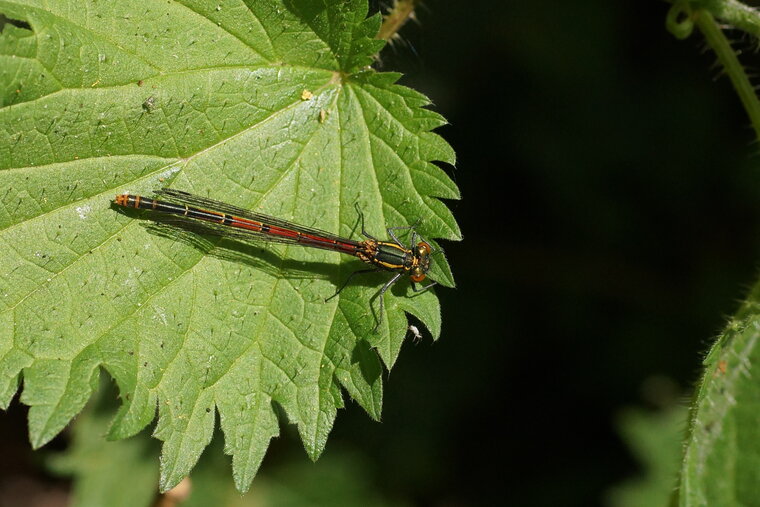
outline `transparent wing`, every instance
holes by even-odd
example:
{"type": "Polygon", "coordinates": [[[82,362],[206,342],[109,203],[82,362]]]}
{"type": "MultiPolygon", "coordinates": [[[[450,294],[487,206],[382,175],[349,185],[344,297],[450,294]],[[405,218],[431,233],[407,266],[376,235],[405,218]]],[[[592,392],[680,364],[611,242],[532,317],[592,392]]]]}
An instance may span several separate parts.
{"type": "MultiPolygon", "coordinates": [[[[297,224],[263,214],[257,213],[222,202],[173,189],[165,188],[154,193],[155,198],[174,204],[222,213],[241,218],[254,221],[265,225],[278,227],[351,246],[360,247],[359,242],[338,236],[322,230],[297,224]]],[[[297,238],[248,229],[235,228],[225,224],[196,219],[179,215],[163,215],[156,218],[163,223],[201,234],[223,236],[245,242],[253,240],[287,244],[294,244],[331,250],[336,250],[330,244],[323,241],[312,241],[307,238],[297,238]]]]}

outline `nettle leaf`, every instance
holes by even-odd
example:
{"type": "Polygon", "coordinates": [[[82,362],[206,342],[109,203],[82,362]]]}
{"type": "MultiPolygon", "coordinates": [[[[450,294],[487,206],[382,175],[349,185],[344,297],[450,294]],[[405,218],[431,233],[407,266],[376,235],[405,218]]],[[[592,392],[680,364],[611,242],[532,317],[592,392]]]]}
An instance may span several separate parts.
{"type": "Polygon", "coordinates": [[[691,417],[682,464],[679,491],[679,505],[750,505],[757,502],[757,471],[760,460],[757,444],[760,434],[757,419],[759,409],[757,379],[760,373],[760,284],[756,282],[747,300],[716,341],[704,361],[704,373],[695,393],[691,409],[691,417]]]}
{"type": "MultiPolygon", "coordinates": [[[[211,438],[218,412],[237,487],[246,491],[279,424],[278,413],[297,425],[309,456],[316,459],[323,450],[345,390],[375,419],[381,417],[383,365],[393,366],[407,329],[406,312],[416,315],[437,338],[442,322],[435,292],[414,293],[406,280],[385,293],[385,317],[377,335],[370,301],[387,278],[386,274],[366,275],[328,302],[324,302],[361,262],[336,253],[281,245],[242,246],[234,241],[168,234],[151,226],[146,214],[115,211],[110,203],[117,192],[148,193],[166,185],[344,235],[358,235],[355,202],[365,211],[369,233],[384,237],[384,227],[419,223],[418,230],[425,238],[461,239],[458,225],[439,198],[459,198],[457,187],[433,161],[454,164],[453,150],[431,130],[446,123],[421,94],[396,84],[398,74],[378,73],[366,67],[383,44],[373,39],[380,22],[361,0],[213,1],[0,1],[0,12],[12,20],[0,34],[0,317],[0,403],[6,408],[23,378],[21,401],[29,406],[30,439],[36,448],[48,442],[81,410],[95,389],[100,369],[105,369],[119,385],[122,403],[108,433],[114,440],[137,434],[158,416],[154,435],[163,441],[160,485],[165,491],[189,473],[211,438]]],[[[436,255],[431,275],[443,285],[454,286],[444,255],[436,255]]]]}

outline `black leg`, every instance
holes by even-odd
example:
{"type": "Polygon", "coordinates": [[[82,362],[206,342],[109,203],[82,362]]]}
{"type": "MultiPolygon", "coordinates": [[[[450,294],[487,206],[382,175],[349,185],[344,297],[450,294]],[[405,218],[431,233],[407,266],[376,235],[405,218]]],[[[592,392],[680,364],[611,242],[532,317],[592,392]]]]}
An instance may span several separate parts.
{"type": "Polygon", "coordinates": [[[384,307],[384,293],[401,277],[403,273],[397,273],[384,285],[372,299],[372,300],[370,305],[372,309],[372,302],[379,297],[380,301],[379,306],[379,311],[376,317],[377,323],[374,329],[373,328],[373,333],[377,333],[378,329],[382,322],[383,313],[384,307]]]}
{"type": "Polygon", "coordinates": [[[416,284],[414,283],[416,282],[411,282],[411,285],[414,292],[419,293],[425,292],[434,286],[438,284],[437,282],[433,282],[423,287],[418,289],[416,284]]]}
{"type": "Polygon", "coordinates": [[[417,234],[416,234],[415,230],[421,221],[419,218],[413,225],[407,226],[390,227],[386,229],[389,236],[401,247],[405,247],[396,236],[393,231],[402,230],[412,230],[412,237],[411,246],[415,246],[417,234]]]}
{"type": "MultiPolygon", "coordinates": [[[[402,247],[407,248],[400,241],[396,236],[393,231],[414,229],[415,225],[411,226],[406,226],[390,227],[386,229],[387,233],[393,240],[396,244],[402,247]]],[[[414,236],[414,231],[413,234],[414,236]]]]}
{"type": "Polygon", "coordinates": [[[354,275],[366,273],[376,272],[379,270],[372,268],[374,269],[367,269],[355,271],[351,273],[340,287],[333,295],[324,300],[327,302],[336,296],[347,286],[349,282],[353,277],[354,275]]]}
{"type": "Polygon", "coordinates": [[[363,236],[376,241],[378,240],[366,232],[365,227],[364,215],[359,206],[358,202],[354,204],[359,217],[361,225],[361,232],[363,236]]]}

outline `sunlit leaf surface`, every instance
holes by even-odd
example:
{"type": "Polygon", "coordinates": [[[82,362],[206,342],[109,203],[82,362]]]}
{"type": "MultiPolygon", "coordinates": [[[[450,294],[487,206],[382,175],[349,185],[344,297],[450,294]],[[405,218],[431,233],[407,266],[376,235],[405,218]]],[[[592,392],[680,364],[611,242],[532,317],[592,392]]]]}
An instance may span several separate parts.
{"type": "MultiPolygon", "coordinates": [[[[431,130],[445,123],[421,94],[396,84],[397,74],[378,73],[368,67],[382,44],[374,39],[380,17],[366,17],[366,4],[360,0],[218,1],[0,1],[0,12],[10,19],[0,35],[0,401],[6,407],[23,381],[21,401],[29,406],[30,439],[36,448],[48,442],[80,411],[92,393],[101,367],[118,382],[122,404],[109,431],[112,439],[135,435],[158,417],[154,435],[162,441],[161,488],[170,488],[189,472],[208,443],[218,415],[238,488],[246,491],[284,414],[298,429],[310,457],[321,454],[346,390],[376,420],[381,414],[383,364],[392,367],[406,334],[406,312],[416,315],[437,338],[442,320],[434,291],[416,294],[405,279],[385,294],[385,314],[377,335],[370,303],[388,274],[365,275],[328,302],[324,302],[361,262],[337,253],[279,245],[251,245],[153,228],[146,214],[117,211],[110,203],[117,192],[148,193],[166,185],[347,236],[358,237],[356,203],[364,210],[369,233],[385,238],[384,227],[419,223],[418,232],[427,238],[460,239],[459,227],[440,198],[459,198],[455,185],[432,161],[454,162],[453,150],[431,130]]],[[[438,254],[430,275],[444,286],[454,286],[444,255],[438,254]]]]}

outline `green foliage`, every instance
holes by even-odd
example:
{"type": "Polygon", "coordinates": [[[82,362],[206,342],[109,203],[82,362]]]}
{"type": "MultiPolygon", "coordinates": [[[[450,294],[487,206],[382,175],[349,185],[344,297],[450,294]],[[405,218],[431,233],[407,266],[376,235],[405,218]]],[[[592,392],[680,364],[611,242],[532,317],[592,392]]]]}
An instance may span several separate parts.
{"type": "Polygon", "coordinates": [[[190,477],[192,493],[182,507],[229,506],[243,507],[248,506],[291,507],[328,505],[338,507],[351,507],[355,506],[380,507],[387,505],[403,507],[404,503],[397,500],[390,502],[384,499],[379,491],[379,485],[374,482],[370,470],[360,456],[342,449],[332,449],[316,464],[294,458],[286,459],[267,467],[257,478],[249,493],[241,498],[225,470],[226,464],[214,439],[209,452],[204,455],[190,477]]]}
{"type": "MultiPolygon", "coordinates": [[[[755,284],[742,308],[731,320],[710,351],[704,362],[705,368],[693,400],[677,499],[680,505],[757,505],[759,501],[760,432],[757,423],[760,394],[760,351],[756,348],[760,335],[760,281],[755,284]]],[[[699,29],[732,83],[760,139],[760,102],[746,72],[715,18],[731,23],[750,33],[760,33],[760,13],[734,0],[707,0],[690,2],[678,0],[671,9],[667,26],[679,39],[689,35],[694,25],[699,29]]]]}
{"type": "MultiPolygon", "coordinates": [[[[123,402],[107,434],[114,440],[138,434],[159,415],[154,435],[163,441],[160,486],[165,491],[187,475],[212,437],[218,412],[237,488],[247,490],[271,438],[279,433],[278,413],[297,426],[308,455],[315,460],[323,450],[345,390],[375,419],[381,417],[383,365],[393,366],[406,332],[406,312],[416,315],[437,338],[442,323],[435,293],[414,294],[407,282],[398,284],[384,296],[386,313],[377,335],[369,301],[386,278],[371,275],[325,303],[358,262],[333,253],[281,246],[246,247],[217,239],[178,241],[147,227],[137,214],[119,213],[109,205],[114,193],[147,193],[167,185],[346,235],[356,234],[356,201],[367,215],[367,230],[379,236],[388,225],[404,226],[420,220],[419,232],[427,238],[461,239],[458,225],[439,198],[459,198],[457,187],[432,161],[455,163],[452,149],[431,130],[445,123],[421,94],[397,84],[398,74],[378,73],[367,67],[383,43],[374,39],[380,17],[368,17],[364,0],[204,1],[0,1],[0,13],[17,22],[5,25],[0,36],[0,285],[0,405],[6,407],[24,378],[21,401],[29,406],[30,439],[36,448],[48,442],[82,409],[95,388],[101,367],[116,380],[123,402]]],[[[444,286],[454,286],[444,255],[437,255],[430,275],[444,286]]]]}
{"type": "Polygon", "coordinates": [[[760,428],[757,423],[757,415],[760,410],[758,378],[760,374],[760,290],[755,290],[749,301],[718,339],[704,362],[705,370],[692,407],[692,421],[682,468],[680,497],[681,505],[756,505],[758,501],[758,470],[760,466],[760,428]]]}
{"type": "MultiPolygon", "coordinates": [[[[340,449],[334,449],[316,464],[297,458],[279,459],[258,476],[253,489],[241,497],[229,475],[227,458],[222,454],[221,433],[216,431],[212,442],[190,475],[189,495],[182,505],[186,507],[201,506],[288,506],[315,505],[352,506],[359,505],[380,507],[388,504],[380,496],[368,470],[361,457],[340,449]]],[[[58,475],[71,477],[73,481],[71,504],[78,507],[103,506],[148,507],[155,504],[159,474],[157,458],[159,454],[158,441],[143,432],[131,438],[117,441],[105,441],[113,411],[116,406],[115,387],[108,385],[105,376],[101,375],[100,389],[78,417],[70,435],[70,445],[66,451],[48,456],[46,462],[49,469],[58,475]]]]}
{"type": "Polygon", "coordinates": [[[101,375],[100,389],[77,419],[70,434],[71,444],[65,452],[51,455],[46,461],[49,469],[58,475],[74,477],[71,499],[71,504],[80,507],[98,507],[107,505],[111,507],[148,507],[153,505],[157,491],[159,470],[157,457],[159,453],[158,442],[143,432],[132,438],[116,441],[104,441],[117,404],[113,386],[109,386],[101,375]]]}
{"type": "Polygon", "coordinates": [[[668,506],[677,480],[677,474],[682,452],[681,442],[686,425],[687,414],[685,407],[672,407],[655,413],[651,413],[638,409],[629,409],[623,412],[619,418],[619,427],[622,436],[643,468],[643,473],[639,478],[629,480],[613,488],[608,494],[608,504],[615,507],[668,506]]]}

